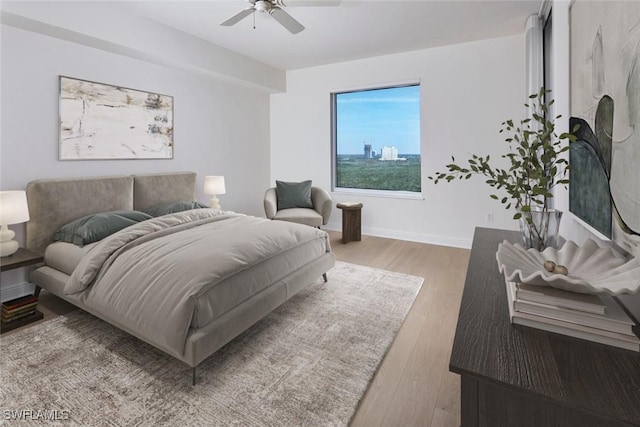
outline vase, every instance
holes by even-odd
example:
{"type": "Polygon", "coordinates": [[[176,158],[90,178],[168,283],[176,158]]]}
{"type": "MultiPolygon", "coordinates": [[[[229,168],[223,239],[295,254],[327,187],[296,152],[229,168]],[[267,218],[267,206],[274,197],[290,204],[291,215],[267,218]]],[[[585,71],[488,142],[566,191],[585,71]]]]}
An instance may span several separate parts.
{"type": "Polygon", "coordinates": [[[519,222],[522,235],[522,242],[525,249],[533,248],[539,251],[543,251],[546,247],[557,247],[560,221],[562,216],[562,211],[552,209],[544,210],[536,210],[532,209],[531,212],[523,212],[519,222]]]}

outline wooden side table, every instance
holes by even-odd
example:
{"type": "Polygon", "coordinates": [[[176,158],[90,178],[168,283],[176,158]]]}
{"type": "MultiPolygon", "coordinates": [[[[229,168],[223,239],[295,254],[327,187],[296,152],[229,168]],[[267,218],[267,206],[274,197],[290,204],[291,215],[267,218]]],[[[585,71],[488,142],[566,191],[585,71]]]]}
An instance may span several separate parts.
{"type": "Polygon", "coordinates": [[[15,253],[7,257],[0,257],[0,270],[2,272],[43,262],[43,256],[23,248],[19,248],[15,253]]]}
{"type": "Polygon", "coordinates": [[[351,241],[361,241],[361,210],[364,204],[357,202],[345,202],[343,203],[338,203],[336,207],[342,210],[342,242],[347,243],[351,241]]]}
{"type": "MultiPolygon", "coordinates": [[[[36,264],[43,262],[43,256],[20,247],[17,252],[7,257],[0,258],[0,272],[11,270],[36,264]]],[[[7,323],[0,322],[0,333],[4,333],[30,323],[34,322],[43,318],[43,314],[36,309],[34,313],[30,315],[14,321],[7,323]]]]}

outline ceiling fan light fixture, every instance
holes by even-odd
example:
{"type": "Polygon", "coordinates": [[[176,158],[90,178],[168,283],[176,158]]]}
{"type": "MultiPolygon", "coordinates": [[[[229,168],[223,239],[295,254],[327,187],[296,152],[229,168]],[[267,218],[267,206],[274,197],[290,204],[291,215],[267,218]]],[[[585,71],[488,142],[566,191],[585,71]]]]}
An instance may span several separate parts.
{"type": "Polygon", "coordinates": [[[297,34],[306,28],[282,9],[285,5],[283,0],[249,0],[251,6],[242,10],[235,15],[220,24],[223,26],[230,26],[234,25],[249,15],[254,14],[254,29],[255,27],[255,16],[254,12],[268,13],[270,15],[281,25],[292,34],[297,34]]]}
{"type": "Polygon", "coordinates": [[[264,13],[269,11],[270,10],[272,5],[269,1],[265,0],[259,0],[255,2],[255,10],[258,12],[264,13]]]}

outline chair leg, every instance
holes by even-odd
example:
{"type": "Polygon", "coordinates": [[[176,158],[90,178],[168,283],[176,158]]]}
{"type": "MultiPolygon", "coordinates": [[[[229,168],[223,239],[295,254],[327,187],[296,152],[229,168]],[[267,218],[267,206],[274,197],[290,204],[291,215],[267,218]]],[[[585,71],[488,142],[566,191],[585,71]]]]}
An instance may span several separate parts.
{"type": "Polygon", "coordinates": [[[196,384],[196,367],[193,367],[192,370],[192,386],[195,386],[196,384]]]}
{"type": "Polygon", "coordinates": [[[328,282],[327,274],[325,273],[324,272],[322,276],[323,278],[325,283],[328,282]]]}

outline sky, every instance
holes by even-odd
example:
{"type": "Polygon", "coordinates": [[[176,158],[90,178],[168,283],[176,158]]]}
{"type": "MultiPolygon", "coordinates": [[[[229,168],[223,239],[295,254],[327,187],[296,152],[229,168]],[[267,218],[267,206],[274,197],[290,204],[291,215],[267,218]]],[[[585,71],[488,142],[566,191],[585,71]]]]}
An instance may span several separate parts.
{"type": "Polygon", "coordinates": [[[395,146],[400,154],[420,154],[420,86],[411,86],[342,93],[336,94],[336,109],[338,154],[363,154],[364,142],[371,144],[373,149],[378,154],[383,146],[395,146]]]}

